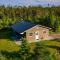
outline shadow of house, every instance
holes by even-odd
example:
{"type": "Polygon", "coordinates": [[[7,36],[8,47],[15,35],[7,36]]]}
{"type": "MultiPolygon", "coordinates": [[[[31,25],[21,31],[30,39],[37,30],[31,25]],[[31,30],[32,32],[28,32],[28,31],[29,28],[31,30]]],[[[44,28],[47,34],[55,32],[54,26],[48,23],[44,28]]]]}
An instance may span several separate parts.
{"type": "Polygon", "coordinates": [[[0,30],[0,39],[11,39],[11,37],[10,37],[12,32],[13,35],[13,32],[11,28],[9,27],[5,27],[1,29],[0,30]]]}

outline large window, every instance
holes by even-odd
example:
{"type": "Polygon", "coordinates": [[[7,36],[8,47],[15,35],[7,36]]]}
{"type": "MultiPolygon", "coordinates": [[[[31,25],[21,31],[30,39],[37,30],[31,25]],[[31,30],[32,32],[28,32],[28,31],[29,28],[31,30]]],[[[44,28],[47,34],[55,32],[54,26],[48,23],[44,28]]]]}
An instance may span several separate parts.
{"type": "Polygon", "coordinates": [[[39,31],[36,31],[35,34],[35,39],[38,40],[39,40],[39,31]]]}

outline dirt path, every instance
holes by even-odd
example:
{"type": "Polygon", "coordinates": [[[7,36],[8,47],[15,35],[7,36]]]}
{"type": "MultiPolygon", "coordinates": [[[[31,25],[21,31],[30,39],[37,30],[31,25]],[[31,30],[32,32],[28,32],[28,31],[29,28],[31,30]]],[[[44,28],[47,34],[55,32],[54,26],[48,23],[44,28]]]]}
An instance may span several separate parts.
{"type": "Polygon", "coordinates": [[[55,34],[50,34],[50,36],[56,39],[60,39],[60,33],[53,33],[55,34]]]}

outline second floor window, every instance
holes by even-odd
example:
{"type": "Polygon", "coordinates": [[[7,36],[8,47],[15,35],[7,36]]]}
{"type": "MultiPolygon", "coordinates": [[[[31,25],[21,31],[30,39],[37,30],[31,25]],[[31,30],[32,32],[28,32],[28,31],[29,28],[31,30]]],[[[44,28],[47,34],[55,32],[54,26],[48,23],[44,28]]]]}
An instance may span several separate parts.
{"type": "Polygon", "coordinates": [[[43,33],[46,33],[46,30],[43,30],[43,33]]]}
{"type": "Polygon", "coordinates": [[[33,34],[34,33],[29,33],[29,36],[32,36],[33,34]]]}

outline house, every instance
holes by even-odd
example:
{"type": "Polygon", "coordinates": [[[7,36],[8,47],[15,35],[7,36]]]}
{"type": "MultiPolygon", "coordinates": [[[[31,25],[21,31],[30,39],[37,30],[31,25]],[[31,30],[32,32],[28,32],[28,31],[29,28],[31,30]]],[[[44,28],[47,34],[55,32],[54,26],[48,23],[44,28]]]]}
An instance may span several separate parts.
{"type": "Polygon", "coordinates": [[[32,24],[34,23],[27,21],[21,21],[19,22],[18,22],[12,26],[12,29],[18,33],[21,37],[20,38],[24,37],[25,38],[30,42],[39,41],[44,40],[48,40],[49,38],[49,30],[50,28],[44,26],[32,24]]]}

